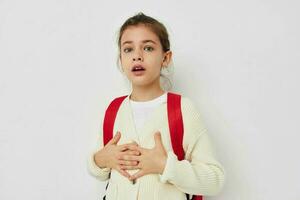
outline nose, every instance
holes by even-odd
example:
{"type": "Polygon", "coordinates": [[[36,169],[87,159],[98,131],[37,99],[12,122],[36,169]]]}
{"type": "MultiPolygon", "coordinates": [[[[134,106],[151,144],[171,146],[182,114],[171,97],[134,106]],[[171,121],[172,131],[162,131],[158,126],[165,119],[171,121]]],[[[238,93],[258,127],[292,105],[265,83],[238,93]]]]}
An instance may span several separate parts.
{"type": "Polygon", "coordinates": [[[133,57],[133,61],[143,61],[143,57],[139,51],[135,53],[133,57]]]}
{"type": "Polygon", "coordinates": [[[136,60],[142,61],[142,59],[139,55],[139,57],[135,57],[134,56],[133,61],[138,61],[136,60]]]}

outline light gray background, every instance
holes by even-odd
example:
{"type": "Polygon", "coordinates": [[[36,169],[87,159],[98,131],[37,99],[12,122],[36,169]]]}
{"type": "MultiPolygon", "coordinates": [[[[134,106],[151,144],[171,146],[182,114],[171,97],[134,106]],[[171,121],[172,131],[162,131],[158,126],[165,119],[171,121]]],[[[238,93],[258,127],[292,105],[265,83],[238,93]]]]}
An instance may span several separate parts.
{"type": "Polygon", "coordinates": [[[104,184],[99,182],[88,174],[86,168],[86,157],[96,135],[101,130],[100,115],[104,108],[104,103],[114,97],[128,93],[126,83],[116,67],[116,32],[125,19],[140,11],[161,20],[169,30],[174,59],[174,91],[189,97],[194,101],[202,114],[219,157],[227,172],[225,187],[218,197],[210,197],[205,199],[240,200],[274,200],[278,199],[295,200],[300,198],[299,123],[299,74],[300,54],[299,1],[284,0],[268,1],[232,1],[118,1],[64,0],[56,1],[26,0],[0,0],[0,200],[65,200],[100,199],[104,184]]]}

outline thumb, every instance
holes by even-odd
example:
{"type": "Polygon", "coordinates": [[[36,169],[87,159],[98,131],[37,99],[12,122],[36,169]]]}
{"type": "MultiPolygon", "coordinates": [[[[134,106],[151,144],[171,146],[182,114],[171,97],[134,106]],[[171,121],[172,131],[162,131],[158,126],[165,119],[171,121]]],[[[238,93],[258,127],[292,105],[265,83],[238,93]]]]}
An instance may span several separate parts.
{"type": "Polygon", "coordinates": [[[108,143],[108,144],[112,145],[113,144],[117,144],[119,141],[121,137],[121,133],[118,131],[115,135],[108,143]]]}
{"type": "Polygon", "coordinates": [[[158,146],[163,146],[161,137],[161,133],[159,131],[157,132],[156,132],[154,136],[155,144],[156,148],[158,146]]]}

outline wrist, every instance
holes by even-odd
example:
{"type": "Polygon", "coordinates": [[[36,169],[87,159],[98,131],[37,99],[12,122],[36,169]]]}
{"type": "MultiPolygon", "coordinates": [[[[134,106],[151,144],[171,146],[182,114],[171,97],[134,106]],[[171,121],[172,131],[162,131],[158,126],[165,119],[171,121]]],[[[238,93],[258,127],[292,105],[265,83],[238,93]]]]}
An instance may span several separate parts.
{"type": "Polygon", "coordinates": [[[165,155],[162,159],[160,165],[160,167],[159,174],[163,174],[166,164],[167,160],[167,155],[165,155]]]}

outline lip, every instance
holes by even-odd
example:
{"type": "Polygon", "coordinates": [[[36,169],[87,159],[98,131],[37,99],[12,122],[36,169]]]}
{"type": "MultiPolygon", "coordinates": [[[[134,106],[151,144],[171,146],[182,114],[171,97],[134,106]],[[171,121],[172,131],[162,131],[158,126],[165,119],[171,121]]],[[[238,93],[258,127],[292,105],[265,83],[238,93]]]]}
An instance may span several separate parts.
{"type": "Polygon", "coordinates": [[[132,70],[136,67],[141,67],[145,70],[144,71],[146,70],[145,67],[144,67],[140,64],[135,64],[131,69],[132,72],[135,72],[132,70]]]}
{"type": "Polygon", "coordinates": [[[136,76],[140,76],[144,75],[145,71],[133,71],[132,73],[136,76]]]}
{"type": "Polygon", "coordinates": [[[132,68],[131,72],[135,75],[133,76],[143,76],[145,72],[146,69],[144,68],[146,67],[144,67],[140,64],[135,64],[132,68]],[[144,70],[138,71],[134,71],[132,70],[136,67],[142,67],[144,70]]]}

